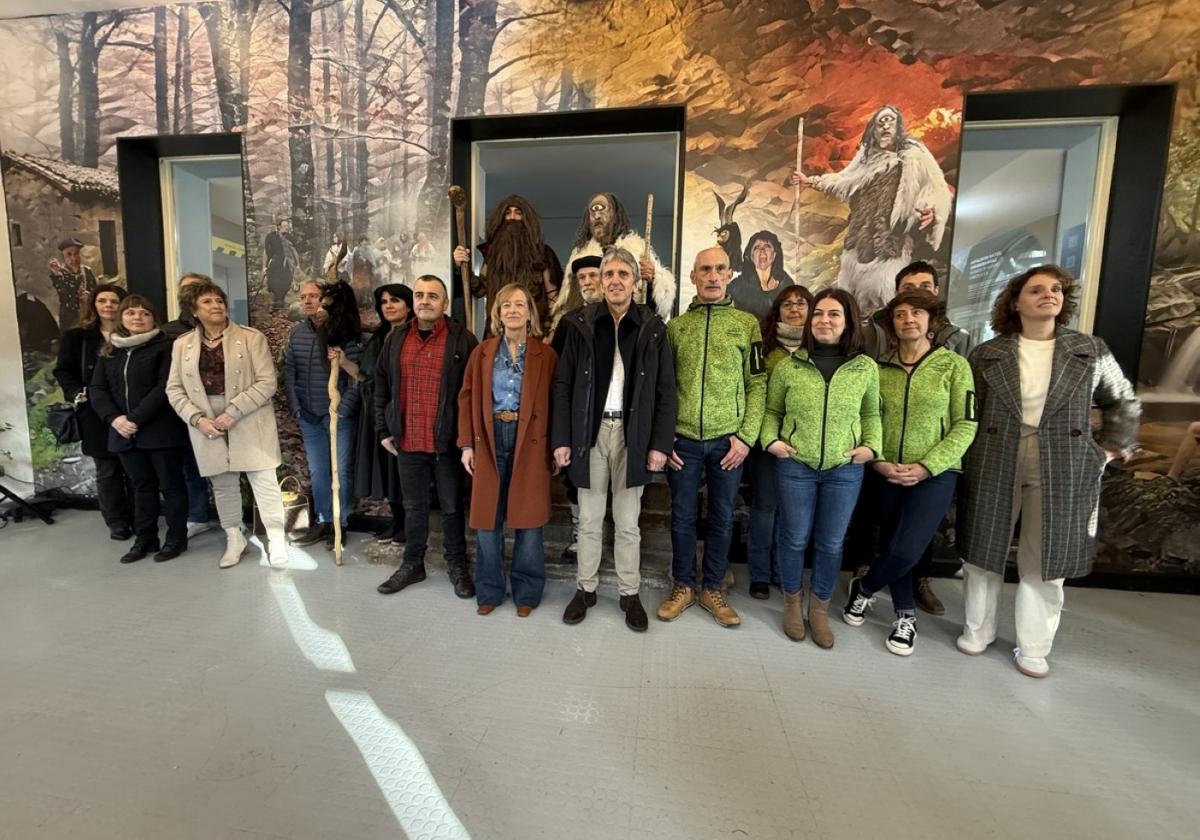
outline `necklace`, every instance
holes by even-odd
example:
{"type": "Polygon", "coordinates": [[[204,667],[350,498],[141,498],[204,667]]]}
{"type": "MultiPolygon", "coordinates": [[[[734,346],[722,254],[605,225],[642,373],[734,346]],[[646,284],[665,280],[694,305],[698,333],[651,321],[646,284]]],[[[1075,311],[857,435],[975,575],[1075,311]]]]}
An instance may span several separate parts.
{"type": "Polygon", "coordinates": [[[203,337],[205,343],[213,345],[217,344],[222,340],[225,329],[224,327],[216,336],[210,337],[205,330],[203,337]]]}

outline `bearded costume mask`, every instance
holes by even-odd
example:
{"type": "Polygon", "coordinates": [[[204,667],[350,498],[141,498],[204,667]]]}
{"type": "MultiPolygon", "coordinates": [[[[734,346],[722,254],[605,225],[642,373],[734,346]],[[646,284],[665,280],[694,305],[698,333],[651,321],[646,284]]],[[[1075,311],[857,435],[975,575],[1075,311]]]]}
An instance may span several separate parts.
{"type": "Polygon", "coordinates": [[[501,201],[491,213],[486,228],[486,243],[481,248],[486,262],[489,279],[497,284],[497,288],[511,282],[528,283],[530,275],[536,275],[539,283],[541,274],[546,268],[545,245],[539,218],[530,203],[519,195],[510,195],[501,201]],[[521,212],[522,220],[504,219],[509,207],[515,207],[521,212]]]}

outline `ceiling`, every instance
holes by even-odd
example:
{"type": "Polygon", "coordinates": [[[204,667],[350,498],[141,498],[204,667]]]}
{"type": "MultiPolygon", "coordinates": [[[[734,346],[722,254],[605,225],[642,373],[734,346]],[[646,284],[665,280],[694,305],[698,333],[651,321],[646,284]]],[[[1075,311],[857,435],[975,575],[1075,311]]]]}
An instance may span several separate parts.
{"type": "Polygon", "coordinates": [[[144,8],[160,5],[174,5],[184,0],[1,0],[0,5],[0,19],[14,18],[60,14],[78,14],[90,11],[99,11],[132,8],[144,8]]]}

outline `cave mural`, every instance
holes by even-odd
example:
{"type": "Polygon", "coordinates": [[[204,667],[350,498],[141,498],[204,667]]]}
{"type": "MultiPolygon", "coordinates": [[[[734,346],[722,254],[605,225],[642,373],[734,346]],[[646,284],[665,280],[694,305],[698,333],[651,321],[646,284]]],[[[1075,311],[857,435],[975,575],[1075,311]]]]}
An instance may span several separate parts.
{"type": "MultiPolygon", "coordinates": [[[[854,288],[869,308],[878,304],[871,289],[901,257],[923,257],[945,268],[953,235],[953,199],[963,96],[966,91],[1176,81],[1176,116],[1137,387],[1147,405],[1139,454],[1106,480],[1098,570],[1195,575],[1200,567],[1200,225],[1200,1],[1144,4],[1090,0],[1069,5],[970,0],[761,2],[753,4],[630,0],[286,0],[229,0],[0,22],[0,143],[35,467],[40,486],[88,487],[88,466],[48,438],[43,416],[58,396],[49,371],[62,318],[71,317],[54,279],[64,239],[78,239],[81,265],[99,282],[125,280],[114,143],[119,136],[233,131],[244,138],[244,205],[252,322],[281,346],[299,279],[325,275],[332,271],[364,284],[450,271],[451,233],[446,195],[451,117],[686,103],[687,116],[682,235],[681,297],[688,299],[687,264],[696,251],[720,240],[740,263],[742,235],[774,231],[789,275],[812,288],[835,283],[854,288]],[[871,147],[890,140],[910,162],[893,198],[867,203],[871,147]],[[902,226],[894,240],[881,245],[863,237],[875,215],[902,226]]],[[[303,456],[294,431],[284,427],[285,450],[294,468],[303,456]]]]}

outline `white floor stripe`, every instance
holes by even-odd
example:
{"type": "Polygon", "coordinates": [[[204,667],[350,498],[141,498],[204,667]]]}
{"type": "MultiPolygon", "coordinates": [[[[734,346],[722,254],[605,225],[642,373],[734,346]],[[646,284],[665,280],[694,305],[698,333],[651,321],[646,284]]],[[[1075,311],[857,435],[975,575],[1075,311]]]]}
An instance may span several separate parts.
{"type": "Polygon", "coordinates": [[[339,635],[316,624],[308,614],[306,607],[291,577],[284,572],[269,577],[270,587],[296,644],[309,661],[320,669],[354,674],[356,669],[346,646],[339,635]]]}
{"type": "Polygon", "coordinates": [[[369,694],[364,692],[327,690],[326,699],[331,709],[354,741],[389,805],[410,840],[469,840],[469,834],[449,805],[417,747],[394,721],[383,714],[369,694]]]}

